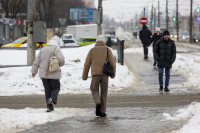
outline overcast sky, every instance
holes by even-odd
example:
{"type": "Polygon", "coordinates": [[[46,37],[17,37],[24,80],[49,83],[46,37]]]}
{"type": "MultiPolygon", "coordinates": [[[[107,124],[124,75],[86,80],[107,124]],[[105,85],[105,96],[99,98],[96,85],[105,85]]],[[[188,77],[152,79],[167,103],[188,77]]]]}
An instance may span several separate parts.
{"type": "MultiPolygon", "coordinates": [[[[142,12],[144,9],[144,7],[148,8],[148,13],[150,16],[152,5],[153,4],[157,9],[158,7],[158,0],[103,0],[103,11],[104,15],[106,15],[110,17],[112,17],[117,21],[127,21],[133,19],[134,19],[135,14],[142,14],[142,12]]],[[[180,11],[182,15],[188,15],[190,11],[190,0],[179,0],[179,11],[180,11]]],[[[168,0],[169,2],[169,14],[170,16],[175,15],[176,7],[176,0],[168,0]]],[[[162,11],[164,16],[165,16],[166,6],[166,0],[160,0],[160,11],[162,11]]],[[[198,5],[200,8],[200,0],[192,0],[194,1],[193,8],[196,8],[198,5]]],[[[98,0],[95,0],[96,6],[97,8],[98,6],[98,0]]]]}

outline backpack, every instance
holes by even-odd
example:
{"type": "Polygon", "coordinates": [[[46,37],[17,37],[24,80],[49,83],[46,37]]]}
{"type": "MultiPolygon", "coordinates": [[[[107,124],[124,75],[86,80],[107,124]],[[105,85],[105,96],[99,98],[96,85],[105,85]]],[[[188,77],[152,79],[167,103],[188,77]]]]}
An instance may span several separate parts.
{"type": "Polygon", "coordinates": [[[52,72],[60,70],[59,61],[58,57],[55,56],[55,52],[57,47],[55,47],[53,54],[54,55],[50,58],[49,63],[47,70],[47,74],[45,75],[48,75],[48,72],[52,72]]]}

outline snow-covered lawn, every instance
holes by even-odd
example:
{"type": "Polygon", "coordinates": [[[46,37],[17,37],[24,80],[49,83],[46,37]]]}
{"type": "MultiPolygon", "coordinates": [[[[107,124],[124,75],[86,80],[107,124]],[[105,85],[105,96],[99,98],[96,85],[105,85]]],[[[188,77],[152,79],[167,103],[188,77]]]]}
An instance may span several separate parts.
{"type": "Polygon", "coordinates": [[[90,115],[87,110],[83,109],[73,108],[56,108],[54,112],[52,113],[45,113],[46,109],[38,109],[27,108],[18,110],[10,109],[0,109],[0,132],[3,133],[3,132],[5,133],[13,131],[16,132],[17,130],[26,129],[33,127],[34,125],[43,124],[50,122],[57,121],[68,117],[77,116],[88,116],[90,115]]]}
{"type": "Polygon", "coordinates": [[[189,106],[178,110],[175,114],[171,115],[169,114],[163,113],[165,119],[171,121],[178,121],[176,122],[183,121],[187,121],[187,124],[183,126],[180,130],[171,132],[174,133],[199,133],[200,131],[200,103],[194,102],[189,105],[189,106]]]}
{"type": "MultiPolygon", "coordinates": [[[[91,79],[91,73],[87,81],[82,81],[82,73],[85,60],[88,52],[94,45],[89,46],[82,47],[76,48],[68,48],[62,49],[63,55],[64,53],[66,64],[61,68],[62,70],[61,89],[60,93],[90,93],[90,88],[89,90],[91,79]]],[[[31,78],[31,67],[15,67],[11,68],[0,68],[0,96],[24,95],[39,94],[44,94],[44,88],[38,74],[37,74],[35,78],[31,78]]],[[[115,79],[109,79],[109,88],[110,92],[114,91],[118,91],[126,87],[129,87],[134,81],[134,75],[130,72],[126,66],[122,66],[117,63],[117,73],[115,79]]],[[[0,50],[0,65],[26,65],[27,55],[26,50],[0,50]]],[[[117,53],[114,50],[113,53],[117,53]]],[[[37,54],[39,51],[37,49],[37,54]]]]}

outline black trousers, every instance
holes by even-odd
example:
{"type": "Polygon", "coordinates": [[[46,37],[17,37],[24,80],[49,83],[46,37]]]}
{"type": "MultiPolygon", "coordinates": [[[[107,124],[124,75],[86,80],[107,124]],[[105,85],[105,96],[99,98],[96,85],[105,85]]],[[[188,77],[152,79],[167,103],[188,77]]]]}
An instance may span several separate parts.
{"type": "Polygon", "coordinates": [[[144,56],[148,56],[148,51],[147,44],[145,43],[143,43],[144,55],[144,56]]]}
{"type": "Polygon", "coordinates": [[[43,84],[45,89],[45,94],[46,102],[47,104],[47,100],[50,98],[52,98],[54,104],[58,104],[57,103],[58,94],[60,90],[60,81],[55,79],[42,79],[43,84]]]}

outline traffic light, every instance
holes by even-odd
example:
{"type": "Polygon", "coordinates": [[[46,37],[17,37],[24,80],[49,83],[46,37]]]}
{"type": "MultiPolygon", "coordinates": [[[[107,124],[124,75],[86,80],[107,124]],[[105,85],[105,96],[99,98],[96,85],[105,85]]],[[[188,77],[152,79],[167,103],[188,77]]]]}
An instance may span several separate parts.
{"type": "Polygon", "coordinates": [[[197,8],[197,12],[200,12],[200,8],[198,6],[197,8]]]}
{"type": "Polygon", "coordinates": [[[154,24],[154,22],[151,23],[154,24]]]}
{"type": "Polygon", "coordinates": [[[136,26],[136,29],[138,29],[138,26],[136,26]]]}
{"type": "Polygon", "coordinates": [[[176,17],[173,17],[173,21],[176,21],[176,17]]]}

